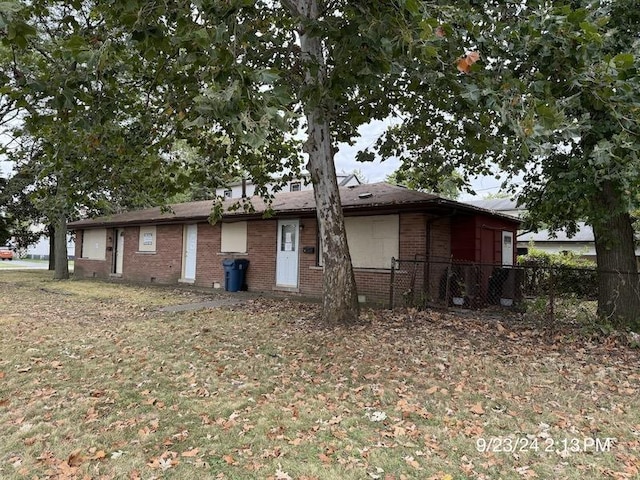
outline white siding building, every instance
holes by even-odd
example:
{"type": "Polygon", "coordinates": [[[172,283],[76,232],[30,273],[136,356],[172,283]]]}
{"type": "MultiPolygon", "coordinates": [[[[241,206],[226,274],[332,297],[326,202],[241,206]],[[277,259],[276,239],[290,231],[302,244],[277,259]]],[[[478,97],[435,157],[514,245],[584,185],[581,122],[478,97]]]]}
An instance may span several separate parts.
{"type": "MultiPolygon", "coordinates": [[[[285,192],[287,191],[292,192],[306,190],[310,190],[313,188],[308,173],[299,178],[291,180],[281,191],[285,192]]],[[[243,197],[243,182],[239,181],[224,188],[220,188],[216,189],[216,195],[232,199],[243,197]]],[[[337,174],[338,187],[345,187],[359,185],[362,183],[355,174],[337,174]]],[[[255,195],[255,185],[248,180],[245,183],[245,196],[248,197],[255,195]]],[[[273,191],[273,185],[267,185],[270,191],[273,191]]]]}

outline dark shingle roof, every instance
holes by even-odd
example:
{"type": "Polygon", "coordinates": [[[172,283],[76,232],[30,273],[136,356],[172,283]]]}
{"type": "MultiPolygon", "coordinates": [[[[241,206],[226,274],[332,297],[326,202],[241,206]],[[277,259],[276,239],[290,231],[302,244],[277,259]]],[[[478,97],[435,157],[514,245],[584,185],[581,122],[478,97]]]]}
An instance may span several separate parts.
{"type": "MultiPolygon", "coordinates": [[[[495,215],[495,213],[466,204],[445,199],[438,196],[385,183],[372,183],[339,188],[344,212],[397,208],[401,209],[424,208],[478,212],[495,215]]],[[[174,223],[188,221],[207,221],[212,211],[214,200],[202,201],[170,205],[167,212],[158,207],[73,222],[68,225],[71,229],[124,225],[134,225],[156,223],[174,223]]],[[[303,191],[278,193],[274,197],[271,207],[274,214],[282,216],[297,214],[313,214],[315,210],[314,190],[301,190],[303,191]]],[[[253,212],[246,212],[242,209],[234,211],[227,211],[238,200],[227,200],[223,202],[224,212],[223,218],[230,219],[244,217],[260,217],[268,210],[268,205],[259,197],[250,197],[253,212]]],[[[514,217],[499,215],[504,218],[517,222],[514,217]]]]}

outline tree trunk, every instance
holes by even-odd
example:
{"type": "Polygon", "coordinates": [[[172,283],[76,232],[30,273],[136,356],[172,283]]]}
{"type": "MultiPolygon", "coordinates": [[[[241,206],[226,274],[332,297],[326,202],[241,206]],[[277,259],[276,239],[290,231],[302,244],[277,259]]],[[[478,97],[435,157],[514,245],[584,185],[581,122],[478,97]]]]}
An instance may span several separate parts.
{"type": "Polygon", "coordinates": [[[47,229],[49,241],[49,252],[48,271],[55,271],[55,228],[51,225],[47,225],[47,229]]]}
{"type": "Polygon", "coordinates": [[[55,227],[55,264],[54,279],[61,280],[69,279],[68,259],[67,250],[67,221],[65,213],[58,214],[58,216],[55,227]]]}
{"type": "MultiPolygon", "coordinates": [[[[314,188],[319,233],[322,241],[322,250],[324,269],[323,277],[322,318],[324,323],[332,325],[353,323],[357,321],[359,313],[359,307],[356,284],[347,242],[345,225],[336,176],[331,135],[329,126],[328,109],[323,101],[307,101],[305,105],[308,133],[305,149],[309,156],[308,167],[314,188]]],[[[305,82],[310,91],[315,93],[312,98],[322,98],[322,90],[325,86],[326,74],[326,63],[321,39],[316,34],[310,34],[300,25],[300,36],[302,59],[306,69],[305,82]]],[[[319,13],[318,0],[293,0],[296,13],[306,20],[312,22],[318,19],[319,13]]]]}
{"type": "Polygon", "coordinates": [[[598,306],[598,316],[604,320],[620,326],[628,327],[640,333],[640,285],[635,254],[634,232],[630,215],[620,207],[620,201],[612,184],[606,183],[598,199],[600,206],[604,206],[611,214],[605,218],[594,222],[593,227],[594,231],[599,279],[598,306]]]}

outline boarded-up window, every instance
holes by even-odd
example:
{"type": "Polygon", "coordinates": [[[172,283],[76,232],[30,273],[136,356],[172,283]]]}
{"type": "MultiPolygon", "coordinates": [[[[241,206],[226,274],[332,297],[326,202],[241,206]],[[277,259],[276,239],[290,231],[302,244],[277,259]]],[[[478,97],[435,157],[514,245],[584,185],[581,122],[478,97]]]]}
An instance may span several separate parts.
{"type": "MultiPolygon", "coordinates": [[[[399,257],[399,215],[385,215],[383,216],[349,217],[345,217],[345,225],[352,263],[354,268],[391,268],[391,257],[399,257]]],[[[318,262],[322,265],[321,254],[318,262]]],[[[323,251],[321,245],[319,251],[323,251]]]]}
{"type": "Polygon", "coordinates": [[[232,223],[221,223],[221,253],[247,253],[247,222],[236,222],[232,223]]]}
{"type": "Polygon", "coordinates": [[[345,217],[345,223],[348,242],[353,266],[363,268],[391,268],[391,257],[397,258],[399,254],[399,215],[385,215],[383,216],[355,217],[345,217]]]}
{"type": "Polygon", "coordinates": [[[89,229],[83,231],[82,257],[93,260],[106,260],[106,229],[89,229]]]}
{"type": "Polygon", "coordinates": [[[143,226],[140,227],[138,251],[143,252],[156,252],[156,226],[143,226]]]}

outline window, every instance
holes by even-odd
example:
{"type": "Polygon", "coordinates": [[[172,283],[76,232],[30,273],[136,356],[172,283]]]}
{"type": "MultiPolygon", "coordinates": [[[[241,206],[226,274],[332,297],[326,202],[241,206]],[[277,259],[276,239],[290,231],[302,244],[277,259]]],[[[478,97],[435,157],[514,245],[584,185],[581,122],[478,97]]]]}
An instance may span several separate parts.
{"type": "Polygon", "coordinates": [[[139,234],[139,242],[138,251],[143,252],[156,252],[156,226],[141,226],[139,234]]]}
{"type": "Polygon", "coordinates": [[[502,266],[512,266],[514,262],[513,255],[514,250],[513,239],[513,233],[508,231],[502,231],[502,266]]]}
{"type": "Polygon", "coordinates": [[[236,222],[232,223],[221,223],[221,253],[247,253],[247,222],[236,222]]]}
{"type": "Polygon", "coordinates": [[[84,230],[83,234],[82,253],[82,258],[94,260],[106,260],[106,229],[91,229],[87,230],[84,230]]]}
{"type": "MultiPolygon", "coordinates": [[[[386,269],[391,268],[391,257],[399,258],[399,215],[385,215],[383,216],[351,217],[345,217],[345,224],[351,259],[354,267],[359,268],[381,268],[386,269]]],[[[318,251],[322,251],[321,245],[318,251]]]]}
{"type": "Polygon", "coordinates": [[[280,243],[280,251],[285,252],[296,252],[296,236],[298,228],[297,222],[296,224],[282,224],[281,228],[280,243]]]}
{"type": "Polygon", "coordinates": [[[293,192],[300,191],[301,189],[301,182],[292,182],[290,185],[290,191],[293,192]]]}
{"type": "Polygon", "coordinates": [[[232,190],[228,189],[226,190],[224,190],[223,194],[224,198],[232,198],[233,193],[232,190]]]}

